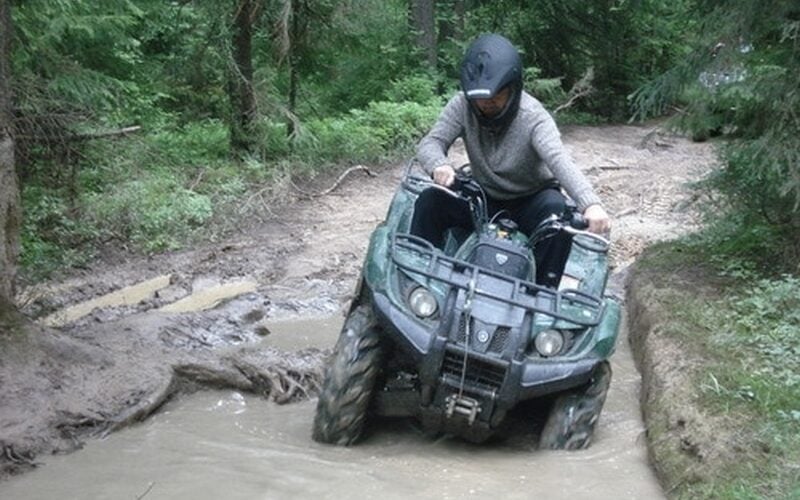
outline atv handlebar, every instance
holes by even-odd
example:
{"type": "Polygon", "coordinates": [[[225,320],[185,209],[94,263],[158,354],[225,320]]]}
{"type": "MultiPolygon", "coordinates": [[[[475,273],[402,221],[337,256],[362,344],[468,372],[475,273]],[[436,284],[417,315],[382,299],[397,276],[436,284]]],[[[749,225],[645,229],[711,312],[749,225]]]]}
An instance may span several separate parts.
{"type": "MultiPolygon", "coordinates": [[[[414,184],[418,187],[414,189],[417,193],[426,187],[431,187],[441,190],[458,199],[466,201],[469,205],[475,227],[480,227],[489,221],[486,194],[481,185],[469,174],[460,169],[456,170],[456,177],[454,183],[448,187],[433,182],[431,178],[418,177],[412,174],[414,163],[413,159],[407,166],[405,182],[409,185],[414,184]]],[[[564,213],[559,216],[555,214],[549,217],[540,223],[528,239],[529,245],[534,246],[541,241],[553,236],[562,230],[573,235],[582,235],[592,240],[598,247],[604,251],[608,249],[610,242],[607,238],[588,231],[589,223],[577,209],[573,202],[569,201],[564,213]]]]}
{"type": "Polygon", "coordinates": [[[567,208],[564,213],[560,216],[554,214],[542,221],[533,232],[528,240],[530,247],[535,247],[538,243],[563,231],[572,235],[580,235],[590,239],[597,246],[597,250],[606,251],[610,246],[610,240],[600,235],[586,230],[589,226],[588,222],[573,204],[568,204],[567,208]]]}

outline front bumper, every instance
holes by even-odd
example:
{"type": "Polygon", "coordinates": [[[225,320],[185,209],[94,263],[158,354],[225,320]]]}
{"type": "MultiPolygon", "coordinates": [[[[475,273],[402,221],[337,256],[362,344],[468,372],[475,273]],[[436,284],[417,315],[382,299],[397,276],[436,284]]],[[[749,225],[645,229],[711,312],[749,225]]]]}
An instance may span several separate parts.
{"type": "MultiPolygon", "coordinates": [[[[495,409],[509,410],[521,401],[548,395],[583,385],[589,381],[595,368],[602,360],[593,357],[571,360],[536,359],[521,355],[504,357],[495,353],[481,353],[470,350],[467,354],[467,373],[463,375],[464,346],[453,342],[448,335],[451,325],[443,322],[437,331],[432,332],[391,302],[386,295],[375,293],[372,298],[374,311],[384,331],[395,346],[412,359],[417,371],[421,388],[419,404],[425,406],[434,403],[438,391],[446,395],[461,388],[464,379],[464,391],[491,404],[493,413],[495,409]]],[[[509,349],[510,353],[519,349],[509,349]]]]}

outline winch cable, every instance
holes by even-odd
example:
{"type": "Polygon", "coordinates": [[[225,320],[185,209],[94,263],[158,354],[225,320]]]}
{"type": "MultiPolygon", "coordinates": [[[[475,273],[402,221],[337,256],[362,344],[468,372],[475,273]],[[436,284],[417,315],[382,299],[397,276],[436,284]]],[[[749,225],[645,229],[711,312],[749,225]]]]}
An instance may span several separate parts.
{"type": "Polygon", "coordinates": [[[458,398],[462,398],[464,389],[467,370],[468,358],[471,341],[471,330],[470,326],[471,320],[471,308],[476,289],[476,278],[474,273],[469,282],[469,287],[465,301],[463,310],[465,325],[465,346],[462,367],[462,371],[459,389],[458,398]]]}

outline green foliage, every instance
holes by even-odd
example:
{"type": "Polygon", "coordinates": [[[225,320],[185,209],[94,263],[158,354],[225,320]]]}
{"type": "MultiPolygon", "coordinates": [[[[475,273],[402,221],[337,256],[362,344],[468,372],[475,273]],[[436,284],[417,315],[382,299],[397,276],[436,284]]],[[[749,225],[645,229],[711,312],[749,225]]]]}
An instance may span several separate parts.
{"type": "Polygon", "coordinates": [[[794,237],[781,226],[764,224],[751,214],[735,210],[721,211],[710,202],[707,225],[702,233],[694,236],[689,240],[693,251],[705,253],[707,260],[729,275],[735,277],[744,272],[758,272],[768,276],[796,272],[797,250],[790,244],[794,237]]]}
{"type": "Polygon", "coordinates": [[[135,249],[172,248],[223,220],[222,209],[235,206],[235,200],[263,191],[267,182],[289,185],[284,179],[341,163],[376,161],[407,151],[432,124],[444,101],[457,87],[458,67],[467,41],[486,29],[504,32],[525,50],[525,64],[532,68],[528,81],[532,90],[552,108],[566,100],[566,91],[590,67],[612,68],[620,61],[637,68],[620,73],[621,82],[599,79],[598,100],[613,95],[614,110],[588,101],[559,115],[559,121],[588,121],[586,111],[599,111],[605,116],[619,114],[626,89],[674,55],[669,49],[678,30],[662,14],[681,10],[654,2],[607,2],[595,5],[538,0],[532,6],[509,0],[468,4],[462,20],[451,2],[438,3],[440,70],[433,73],[415,46],[408,24],[407,0],[263,2],[253,22],[252,56],[256,105],[251,156],[233,161],[229,146],[232,121],[233,36],[234,4],[207,1],[115,0],[104,2],[33,0],[12,2],[16,41],[13,61],[17,102],[18,162],[26,188],[25,211],[31,215],[25,229],[24,261],[30,270],[43,258],[62,263],[56,256],[67,247],[77,255],[90,255],[92,246],[109,238],[135,249]],[[96,140],[74,140],[76,134],[91,134],[137,124],[143,129],[130,137],[96,140]],[[652,40],[629,42],[644,29],[655,30],[652,40]],[[604,22],[583,26],[583,21],[595,18],[604,22]]]}
{"type": "Polygon", "coordinates": [[[21,3],[13,9],[16,40],[13,60],[18,82],[25,82],[25,86],[16,85],[16,91],[21,108],[33,113],[57,107],[63,102],[90,115],[105,113],[111,114],[120,107],[136,108],[138,99],[148,102],[146,89],[131,79],[142,60],[139,41],[135,35],[137,25],[143,21],[143,11],[129,0],[116,0],[99,4],[92,2],[71,2],[55,0],[36,0],[21,3]]]}
{"type": "Polygon", "coordinates": [[[32,186],[23,190],[23,205],[25,209],[24,225],[22,233],[21,265],[28,270],[31,278],[40,279],[57,271],[61,268],[83,264],[92,256],[80,249],[81,243],[96,238],[97,234],[91,226],[79,223],[72,217],[64,195],[57,190],[36,186],[32,186]]]}
{"type": "Polygon", "coordinates": [[[342,117],[313,120],[306,125],[304,132],[295,145],[294,155],[303,161],[319,163],[333,163],[345,161],[361,162],[378,160],[396,150],[407,148],[416,142],[433,123],[440,110],[441,104],[430,104],[426,106],[415,102],[399,102],[371,102],[364,110],[353,110],[342,117]]]}
{"type": "MultiPolygon", "coordinates": [[[[165,4],[159,0],[138,0],[146,12],[145,19],[136,26],[142,57],[135,76],[138,82],[144,80],[152,98],[156,99],[157,109],[179,118],[181,123],[211,119],[221,120],[227,118],[229,105],[226,89],[226,72],[229,62],[228,32],[227,24],[230,13],[225,5],[202,1],[165,4]]],[[[147,120],[151,123],[155,117],[147,116],[147,120]]]]}
{"type": "Polygon", "coordinates": [[[567,101],[567,92],[563,87],[561,78],[541,78],[541,69],[534,67],[528,67],[524,69],[523,87],[534,95],[549,109],[555,109],[558,105],[567,101]]]}
{"type": "Polygon", "coordinates": [[[210,219],[213,213],[211,202],[209,198],[185,188],[173,177],[161,173],[118,185],[102,193],[92,193],[87,196],[86,205],[89,209],[87,219],[101,232],[124,241],[130,241],[139,248],[148,251],[153,251],[177,248],[196,228],[200,227],[210,219]]]}
{"type": "MultiPolygon", "coordinates": [[[[711,339],[712,350],[717,352],[707,370],[707,378],[701,389],[710,408],[733,416],[748,429],[749,439],[771,451],[758,467],[747,467],[744,472],[732,466],[737,487],[742,491],[774,498],[788,497],[797,478],[783,463],[793,463],[800,459],[798,452],[800,429],[800,315],[800,279],[787,275],[774,279],[761,279],[739,288],[716,304],[711,304],[706,313],[706,328],[712,332],[711,339]]],[[[724,480],[714,486],[721,491],[727,491],[724,480]]]]}
{"type": "Polygon", "coordinates": [[[722,323],[713,341],[736,351],[741,351],[744,362],[757,368],[737,375],[739,391],[749,391],[746,397],[748,403],[756,406],[756,411],[782,417],[800,411],[800,407],[794,408],[800,398],[800,279],[789,274],[773,279],[757,279],[753,284],[734,295],[727,297],[721,305],[726,312],[724,317],[716,319],[722,323]]]}
{"type": "Polygon", "coordinates": [[[647,1],[628,2],[612,1],[597,2],[542,0],[519,2],[511,0],[484,3],[469,14],[468,37],[487,31],[499,31],[517,43],[524,53],[523,59],[525,66],[539,68],[544,79],[560,79],[566,92],[591,68],[595,69],[594,93],[580,102],[581,109],[609,119],[624,119],[629,115],[628,95],[650,78],[671,66],[684,52],[683,34],[693,29],[694,21],[686,15],[687,0],[675,2],[647,1]]]}
{"type": "Polygon", "coordinates": [[[295,154],[299,159],[309,162],[320,160],[327,163],[332,163],[357,156],[372,158],[377,157],[381,153],[380,141],[371,128],[348,117],[313,120],[307,123],[304,130],[295,145],[295,154]]]}
{"type": "Polygon", "coordinates": [[[640,116],[662,111],[669,105],[682,106],[683,110],[676,123],[701,140],[724,133],[729,139],[720,149],[723,166],[706,184],[710,189],[719,191],[725,198],[725,212],[738,221],[741,234],[732,238],[749,242],[746,246],[757,260],[759,254],[782,257],[781,262],[797,273],[797,249],[800,244],[800,139],[797,134],[800,103],[800,15],[795,1],[771,0],[765,3],[750,0],[736,3],[713,1],[698,2],[697,13],[702,16],[701,28],[691,40],[695,49],[682,63],[638,91],[634,99],[640,116]],[[758,242],[748,236],[757,233],[770,236],[758,242]]]}
{"type": "Polygon", "coordinates": [[[333,114],[345,113],[352,109],[360,109],[372,102],[388,99],[387,90],[392,87],[391,82],[405,79],[419,73],[423,62],[416,59],[408,46],[407,2],[403,0],[362,0],[340,2],[332,13],[330,21],[319,26],[315,38],[318,42],[308,49],[315,55],[306,59],[307,70],[304,74],[302,101],[298,105],[298,111],[304,114],[323,108],[333,114]]]}
{"type": "Polygon", "coordinates": [[[174,164],[180,164],[194,166],[217,162],[227,161],[229,156],[228,141],[228,130],[224,123],[214,120],[207,120],[200,122],[192,122],[180,127],[173,127],[156,131],[152,134],[153,146],[163,156],[162,160],[174,164]]]}
{"type": "MultiPolygon", "coordinates": [[[[761,279],[741,296],[730,299],[731,322],[737,335],[759,355],[770,359],[767,367],[757,373],[771,378],[775,381],[800,389],[800,278],[784,275],[777,279],[761,279]]],[[[784,414],[794,409],[784,408],[784,414]]]]}
{"type": "Polygon", "coordinates": [[[404,102],[400,103],[381,101],[383,102],[371,102],[365,110],[355,110],[351,113],[356,122],[363,124],[371,128],[379,140],[384,152],[411,146],[432,126],[441,109],[441,103],[435,101],[427,106],[416,102],[404,102]]]}
{"type": "Polygon", "coordinates": [[[411,102],[423,105],[432,104],[441,104],[441,100],[436,92],[436,88],[437,84],[435,80],[422,74],[412,74],[412,75],[400,78],[394,81],[384,93],[385,100],[397,103],[402,102],[411,102]]]}
{"type": "MultiPolygon", "coordinates": [[[[541,78],[541,69],[533,67],[524,68],[523,87],[540,101],[553,114],[559,125],[572,124],[580,124],[584,125],[600,123],[604,121],[603,117],[581,110],[579,105],[568,107],[559,111],[555,114],[559,107],[569,101],[570,96],[564,86],[561,78],[541,78]]],[[[590,79],[586,79],[587,84],[591,85],[590,79]]]]}

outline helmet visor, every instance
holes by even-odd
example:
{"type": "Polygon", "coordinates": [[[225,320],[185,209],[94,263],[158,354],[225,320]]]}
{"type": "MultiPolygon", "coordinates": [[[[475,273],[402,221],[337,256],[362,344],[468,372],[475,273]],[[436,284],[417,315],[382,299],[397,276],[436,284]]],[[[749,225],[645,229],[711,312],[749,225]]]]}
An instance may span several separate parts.
{"type": "Polygon", "coordinates": [[[494,118],[502,114],[508,106],[511,99],[511,85],[506,85],[492,97],[484,98],[476,96],[467,96],[473,106],[486,118],[494,118]]]}

